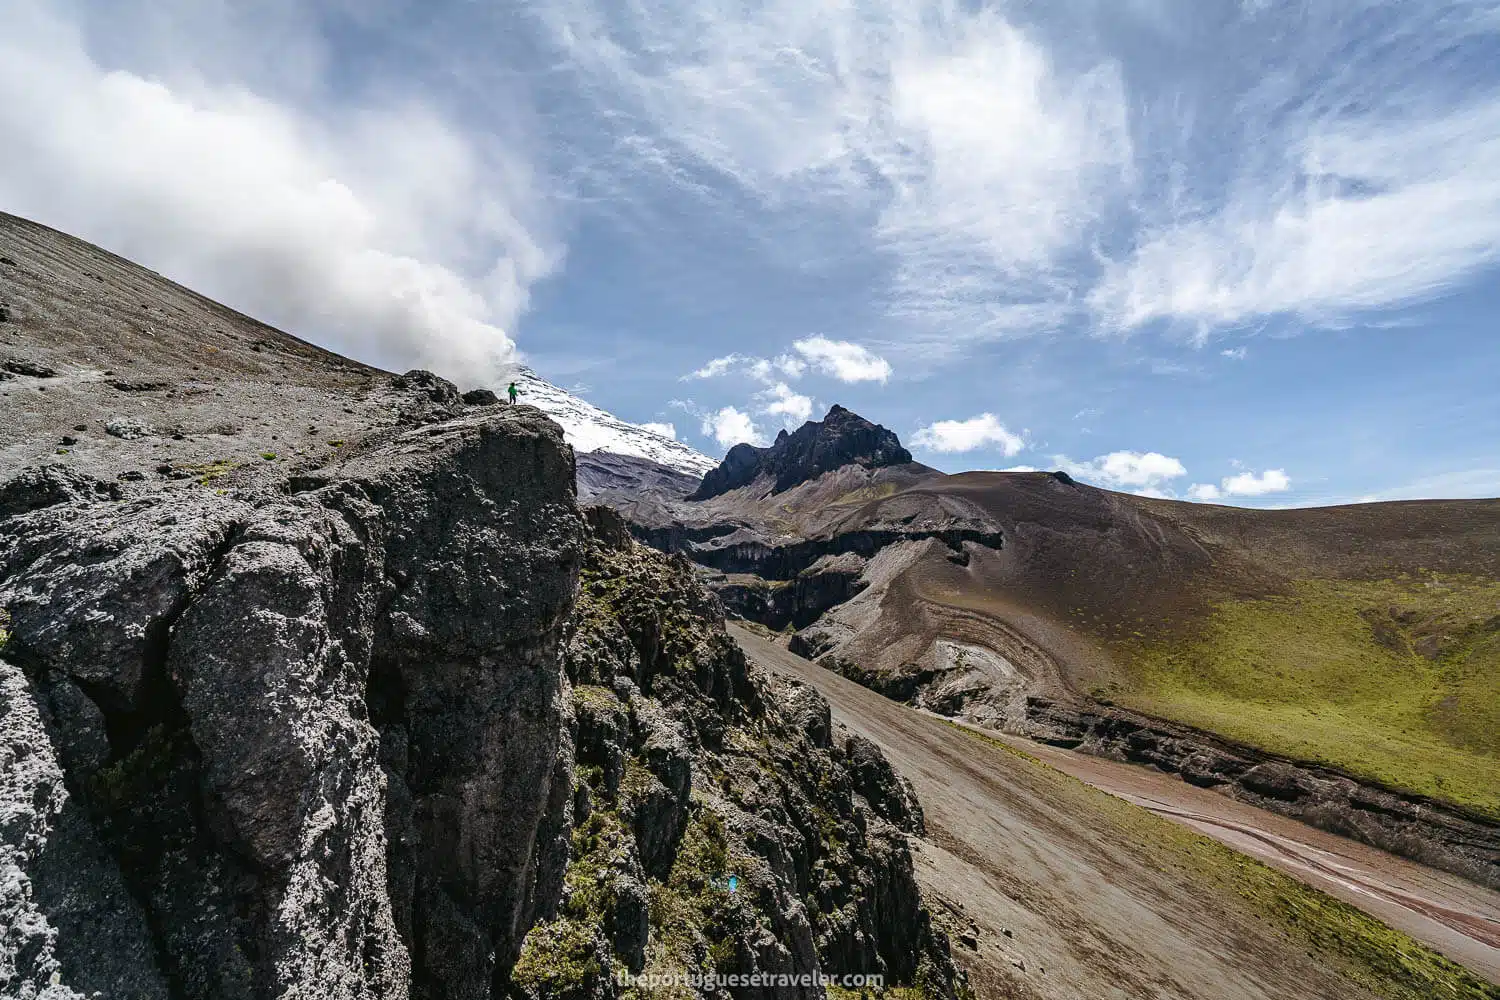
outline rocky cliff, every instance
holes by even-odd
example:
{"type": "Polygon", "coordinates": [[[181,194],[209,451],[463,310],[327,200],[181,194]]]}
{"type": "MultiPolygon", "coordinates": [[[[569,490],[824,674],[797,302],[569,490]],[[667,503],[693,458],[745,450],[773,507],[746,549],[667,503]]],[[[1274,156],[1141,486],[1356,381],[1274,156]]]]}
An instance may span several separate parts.
{"type": "MultiPolygon", "coordinates": [[[[454,998],[613,995],[617,970],[752,972],[874,971],[951,996],[954,972],[915,890],[904,834],[920,828],[916,803],[871,747],[835,731],[819,698],[751,673],[722,628],[721,611],[682,564],[633,545],[620,523],[596,515],[592,536],[573,498],[573,459],[556,426],[530,407],[423,412],[422,403],[457,396],[445,382],[416,372],[393,383],[411,418],[280,484],[216,488],[217,480],[147,489],[53,467],[27,470],[0,486],[0,604],[12,618],[0,662],[0,985],[8,996],[454,998]]],[[[739,994],[813,997],[817,988],[739,994]]]]}
{"type": "Polygon", "coordinates": [[[809,421],[794,432],[782,431],[769,448],[757,448],[748,444],[735,444],[718,467],[707,472],[691,500],[706,500],[748,485],[762,477],[768,478],[772,491],[778,493],[823,474],[850,465],[859,465],[871,469],[911,463],[912,457],[894,433],[859,416],[841,406],[834,405],[823,421],[809,421]]]}
{"type": "Polygon", "coordinates": [[[23,938],[6,949],[15,959],[10,985],[113,995],[204,997],[474,997],[489,996],[555,886],[566,857],[565,812],[570,792],[560,631],[572,605],[584,533],[571,491],[571,459],[555,426],[532,410],[513,409],[412,428],[324,473],[301,493],[193,488],[99,500],[83,477],[48,470],[34,476],[37,508],[0,521],[0,602],[13,617],[4,656],[10,761],[33,763],[6,803],[25,826],[6,830],[15,877],[5,883],[23,938]]]}
{"type": "MultiPolygon", "coordinates": [[[[689,562],[635,544],[618,514],[590,507],[591,532],[578,605],[564,640],[576,753],[572,851],[557,912],[530,933],[514,976],[515,988],[530,996],[602,997],[616,995],[615,972],[640,975],[879,974],[890,984],[917,984],[927,996],[951,996],[955,976],[943,934],[935,930],[918,892],[905,835],[922,832],[922,812],[907,782],[896,775],[873,744],[831,722],[828,704],[811,689],[752,669],[724,629],[719,603],[695,581],[689,562]]],[[[805,985],[771,986],[757,995],[812,998],[821,990],[805,985]]]]}
{"type": "MultiPolygon", "coordinates": [[[[593,532],[576,502],[574,453],[546,415],[418,370],[397,376],[354,363],[234,312],[118,257],[48,229],[0,213],[0,277],[9,311],[0,326],[0,996],[34,998],[423,1000],[613,994],[619,969],[875,971],[946,997],[955,989],[943,937],[929,930],[903,839],[917,827],[915,803],[876,753],[834,731],[819,700],[750,672],[723,631],[719,605],[667,559],[633,548],[615,525],[595,515],[593,532]],[[736,872],[743,889],[729,898],[705,880],[736,872]],[[571,964],[572,945],[586,939],[598,964],[571,964]]],[[[813,996],[820,990],[742,989],[738,996],[813,996]]]]}

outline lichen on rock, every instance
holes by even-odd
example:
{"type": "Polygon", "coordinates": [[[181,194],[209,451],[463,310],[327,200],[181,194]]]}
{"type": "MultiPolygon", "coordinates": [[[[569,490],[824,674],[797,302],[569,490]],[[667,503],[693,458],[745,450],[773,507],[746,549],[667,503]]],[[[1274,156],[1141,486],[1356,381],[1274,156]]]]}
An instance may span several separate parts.
{"type": "MultiPolygon", "coordinates": [[[[930,996],[952,996],[957,984],[945,937],[933,926],[917,891],[905,835],[921,829],[920,806],[875,747],[832,724],[826,702],[813,690],[753,669],[724,630],[722,611],[684,560],[635,544],[612,511],[589,508],[592,536],[584,561],[578,604],[568,626],[564,659],[572,687],[573,733],[588,813],[576,818],[563,902],[556,916],[531,930],[511,981],[512,993],[533,1000],[648,995],[620,976],[877,973],[893,986],[918,986],[930,996]]],[[[818,996],[821,987],[790,986],[733,989],[740,996],[818,996]]]]}

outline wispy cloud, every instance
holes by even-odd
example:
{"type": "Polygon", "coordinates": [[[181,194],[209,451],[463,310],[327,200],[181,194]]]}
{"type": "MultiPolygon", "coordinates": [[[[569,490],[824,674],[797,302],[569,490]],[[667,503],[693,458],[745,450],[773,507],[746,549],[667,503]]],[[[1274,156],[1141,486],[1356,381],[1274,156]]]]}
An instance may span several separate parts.
{"type": "Polygon", "coordinates": [[[890,363],[863,345],[845,340],[835,340],[822,336],[813,336],[794,341],[789,350],[773,358],[733,353],[712,359],[701,367],[683,376],[681,380],[718,378],[739,370],[769,387],[782,378],[797,380],[811,370],[846,383],[870,381],[886,382],[894,371],[890,363]]]}
{"type": "MultiPolygon", "coordinates": [[[[1266,31],[1284,39],[1283,29],[1245,25],[1243,46],[1229,58],[1269,60],[1254,85],[1238,96],[1231,113],[1236,126],[1215,155],[1210,144],[1188,144],[1171,168],[1172,185],[1137,195],[1141,227],[1131,252],[1110,260],[1087,300],[1105,331],[1126,332],[1159,319],[1181,324],[1201,340],[1217,328],[1243,325],[1267,316],[1288,315],[1309,323],[1338,325],[1359,312],[1416,301],[1447,290],[1500,260],[1500,100],[1491,86],[1464,93],[1458,72],[1481,36],[1500,37],[1500,25],[1473,17],[1480,5],[1465,2],[1403,5],[1369,3],[1299,10],[1298,43],[1272,51],[1260,44],[1266,31]],[[1238,164],[1221,188],[1214,181],[1227,155],[1238,164]]],[[[1292,13],[1277,4],[1273,18],[1292,13]]]]}
{"type": "MultiPolygon", "coordinates": [[[[102,244],[242,309],[378,364],[432,367],[461,380],[482,377],[515,356],[509,329],[527,307],[531,285],[558,266],[561,250],[539,222],[537,184],[523,156],[486,146],[419,101],[397,101],[375,109],[322,109],[288,103],[241,85],[212,85],[184,71],[184,83],[99,62],[62,4],[10,0],[0,41],[0,132],[8,138],[0,174],[0,205],[102,244]]],[[[299,50],[290,36],[286,52],[299,50]]]]}
{"type": "Polygon", "coordinates": [[[1364,502],[1442,498],[1500,498],[1500,467],[1483,467],[1421,477],[1408,483],[1342,502],[1364,502]]]}
{"type": "Polygon", "coordinates": [[[826,225],[834,241],[859,233],[863,247],[888,259],[887,312],[912,326],[902,350],[946,348],[956,340],[1010,336],[1055,323],[1067,312],[1064,258],[1088,255],[1087,233],[1119,190],[1131,154],[1123,84],[1117,66],[1108,58],[1064,71],[1040,41],[997,13],[949,0],[920,8],[891,0],[865,4],[812,5],[786,0],[751,6],[704,4],[614,5],[570,0],[535,7],[588,94],[609,111],[622,140],[614,146],[618,172],[653,172],[692,196],[732,209],[748,196],[756,214],[796,231],[826,225]]]}
{"type": "Polygon", "coordinates": [[[938,421],[920,428],[912,437],[912,444],[920,449],[944,453],[962,453],[991,447],[1007,458],[1018,453],[1025,447],[1024,437],[1007,429],[993,413],[983,413],[964,420],[938,421]]]}
{"type": "Polygon", "coordinates": [[[774,357],[762,357],[733,353],[712,359],[701,367],[681,377],[681,381],[719,379],[737,373],[764,387],[752,394],[744,410],[730,406],[717,412],[733,411],[734,417],[725,417],[730,427],[742,428],[737,419],[752,412],[770,418],[788,428],[795,428],[811,418],[818,404],[811,395],[794,390],[789,383],[812,373],[846,383],[874,381],[885,383],[892,373],[892,367],[886,360],[859,343],[814,336],[795,341],[788,350],[774,357]]]}
{"type": "Polygon", "coordinates": [[[701,367],[681,377],[681,380],[717,378],[726,375],[738,365],[744,362],[751,360],[739,354],[729,354],[711,360],[701,367]]]}
{"type": "MultiPolygon", "coordinates": [[[[812,6],[785,0],[753,5],[665,3],[618,5],[568,0],[538,9],[581,81],[626,138],[614,150],[623,172],[654,171],[695,198],[706,198],[800,264],[784,235],[822,233],[819,254],[841,245],[885,258],[890,353],[930,360],[964,354],[971,342],[1086,326],[1122,335],[1163,320],[1204,341],[1215,331],[1282,315],[1331,325],[1358,311],[1408,303],[1452,288],[1500,260],[1500,100],[1464,67],[1479,57],[1469,43],[1500,32],[1493,3],[1447,0],[1417,6],[1369,1],[1329,7],[1275,2],[1242,5],[1237,16],[1217,18],[1214,71],[1197,64],[1126,65],[1133,56],[1081,31],[1048,31],[1049,16],[946,1],[916,8],[896,0],[812,6]]],[[[1167,4],[1165,23],[1205,16],[1199,4],[1167,4]]]]}

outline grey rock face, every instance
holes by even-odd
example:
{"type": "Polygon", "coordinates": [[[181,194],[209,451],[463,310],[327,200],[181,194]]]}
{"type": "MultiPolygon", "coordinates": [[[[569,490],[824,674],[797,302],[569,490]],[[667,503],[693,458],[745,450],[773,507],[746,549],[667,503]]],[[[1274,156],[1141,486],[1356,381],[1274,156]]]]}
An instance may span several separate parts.
{"type": "Polygon", "coordinates": [[[0,659],[0,995],[51,1000],[69,1000],[98,993],[165,1000],[169,993],[155,966],[147,924],[65,788],[63,771],[45,728],[42,707],[37,704],[23,672],[0,659]]]}
{"type": "MultiPolygon", "coordinates": [[[[612,510],[576,508],[573,459],[557,428],[529,406],[467,408],[449,384],[419,371],[400,378],[387,399],[403,422],[338,451],[336,461],[268,483],[217,490],[208,477],[141,492],[62,468],[27,471],[0,486],[0,606],[12,615],[0,686],[0,993],[57,1000],[101,994],[179,1000],[615,997],[612,969],[676,968],[721,973],[871,971],[951,997],[956,973],[917,893],[905,832],[920,830],[920,810],[876,749],[837,729],[816,693],[754,673],[723,629],[722,605],[695,580],[689,562],[640,547],[612,510]]],[[[810,998],[817,990],[796,986],[737,991],[740,997],[810,998]]]]}
{"type": "Polygon", "coordinates": [[[0,485],[0,519],[75,500],[95,498],[112,500],[118,496],[118,489],[66,468],[48,466],[27,469],[0,485]]]}
{"type": "MultiPolygon", "coordinates": [[[[573,599],[584,527],[573,500],[571,455],[554,425],[526,407],[407,430],[323,472],[320,487],[292,496],[257,490],[225,495],[195,485],[125,503],[100,502],[85,482],[6,484],[0,496],[40,496],[0,523],[0,605],[13,613],[3,712],[8,751],[27,766],[6,766],[6,799],[29,803],[28,819],[5,825],[6,909],[16,915],[10,977],[61,998],[53,983],[86,985],[134,959],[142,996],[163,995],[164,980],[182,997],[488,997],[511,966],[527,928],[555,901],[566,856],[572,761],[566,734],[559,638],[573,599]],[[93,846],[95,863],[120,887],[114,910],[135,912],[135,948],[118,939],[130,922],[85,925],[79,900],[41,891],[58,883],[47,857],[93,846]]],[[[424,398],[441,408],[449,393],[423,384],[424,398]]]]}
{"type": "Polygon", "coordinates": [[[462,398],[465,404],[471,406],[487,406],[498,405],[500,401],[497,395],[491,390],[483,388],[477,388],[463,393],[462,398]]]}
{"type": "MultiPolygon", "coordinates": [[[[724,630],[722,609],[694,577],[690,563],[632,542],[619,515],[603,507],[586,510],[592,534],[577,608],[567,628],[564,659],[570,681],[577,772],[572,846],[558,909],[531,929],[509,982],[513,997],[605,1000],[621,992],[607,972],[613,962],[634,972],[734,975],[881,972],[889,984],[919,985],[932,997],[952,996],[956,983],[946,941],[921,903],[905,833],[920,830],[920,806],[875,746],[832,725],[828,704],[812,689],[754,671],[724,630]]],[[[806,998],[822,990],[790,982],[730,989],[730,995],[745,998],[806,998]]]]}

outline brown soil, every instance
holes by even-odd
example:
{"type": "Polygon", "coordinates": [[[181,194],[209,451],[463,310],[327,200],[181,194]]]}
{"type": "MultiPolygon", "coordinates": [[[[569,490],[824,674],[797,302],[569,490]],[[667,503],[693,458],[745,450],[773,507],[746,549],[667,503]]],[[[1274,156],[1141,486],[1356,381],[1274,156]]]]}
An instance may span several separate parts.
{"type": "MultiPolygon", "coordinates": [[[[1349,997],[1369,995],[1239,900],[1153,854],[1150,844],[1121,839],[1059,799],[1045,769],[814,665],[745,627],[732,626],[731,632],[755,661],[814,685],[833,705],[835,717],[880,745],[896,767],[912,781],[926,812],[928,837],[916,853],[922,887],[946,909],[953,933],[976,927],[978,949],[954,948],[982,997],[1266,997],[1349,997]]],[[[1266,858],[1282,854],[1279,868],[1339,894],[1420,939],[1470,960],[1480,972],[1489,971],[1486,920],[1497,913],[1495,895],[1452,878],[1325,835],[1140,769],[1056,751],[1056,766],[1078,769],[1093,785],[1124,793],[1220,839],[1266,858]],[[1381,896],[1362,895],[1374,884],[1384,887],[1381,896]]]]}

